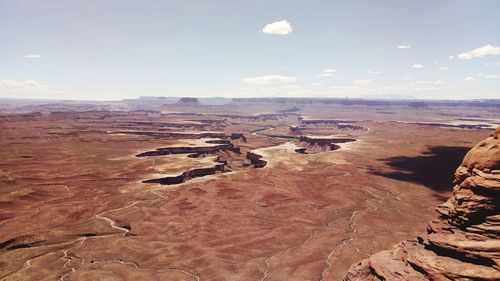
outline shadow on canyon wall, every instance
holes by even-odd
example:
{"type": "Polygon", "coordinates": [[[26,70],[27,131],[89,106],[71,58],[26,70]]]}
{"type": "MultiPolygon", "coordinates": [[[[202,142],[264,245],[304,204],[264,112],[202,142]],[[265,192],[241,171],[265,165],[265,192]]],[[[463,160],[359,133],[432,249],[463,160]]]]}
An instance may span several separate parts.
{"type": "Polygon", "coordinates": [[[444,191],[451,191],[453,184],[453,179],[456,168],[460,165],[463,158],[471,147],[439,146],[430,147],[421,155],[413,157],[401,156],[379,159],[389,166],[393,171],[386,172],[374,171],[374,174],[398,180],[411,182],[423,185],[439,192],[444,191]]]}

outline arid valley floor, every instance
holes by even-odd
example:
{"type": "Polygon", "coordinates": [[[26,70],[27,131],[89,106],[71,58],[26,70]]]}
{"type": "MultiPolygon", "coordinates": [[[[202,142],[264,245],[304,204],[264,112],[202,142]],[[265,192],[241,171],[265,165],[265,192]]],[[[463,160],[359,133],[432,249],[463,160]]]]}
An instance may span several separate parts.
{"type": "Polygon", "coordinates": [[[176,104],[148,103],[53,103],[17,104],[4,102],[0,109],[0,280],[342,280],[351,265],[402,240],[418,236],[435,215],[434,208],[450,196],[453,184],[453,174],[468,150],[492,133],[492,129],[500,125],[499,107],[440,105],[416,108],[401,104],[334,104],[283,102],[239,101],[224,105],[203,105],[189,101],[176,104]]]}

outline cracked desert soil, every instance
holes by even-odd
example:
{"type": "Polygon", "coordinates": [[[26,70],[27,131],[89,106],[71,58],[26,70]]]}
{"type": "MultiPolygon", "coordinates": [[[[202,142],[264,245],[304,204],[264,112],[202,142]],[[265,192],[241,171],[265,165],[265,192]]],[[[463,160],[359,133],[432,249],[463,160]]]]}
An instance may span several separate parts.
{"type": "MultiPolygon", "coordinates": [[[[386,159],[420,159],[433,147],[457,147],[466,149],[487,136],[489,130],[459,130],[388,121],[359,121],[355,123],[370,130],[341,132],[358,140],[337,150],[310,154],[296,153],[294,140],[265,136],[273,128],[282,134],[298,122],[297,115],[292,114],[271,118],[221,118],[214,115],[153,116],[143,113],[123,114],[96,110],[76,117],[68,116],[3,119],[0,124],[0,280],[331,280],[341,280],[350,265],[401,240],[417,235],[433,215],[433,207],[449,196],[449,188],[437,189],[419,180],[418,173],[389,165],[386,159]],[[206,124],[195,121],[200,118],[217,120],[201,130],[245,134],[246,141],[236,139],[230,141],[242,150],[242,156],[234,161],[235,154],[205,155],[195,158],[179,155],[134,157],[138,153],[158,148],[198,142],[159,135],[138,135],[109,133],[132,128],[138,131],[168,131],[171,124],[206,124]],[[264,168],[234,167],[226,172],[187,180],[181,184],[163,185],[141,182],[155,175],[181,173],[189,168],[210,166],[214,156],[224,157],[235,163],[243,162],[245,153],[251,150],[262,155],[267,164],[264,168]],[[136,122],[145,120],[155,121],[151,125],[136,122]],[[400,180],[395,174],[415,180],[400,180]],[[158,122],[169,122],[157,128],[158,122]]],[[[195,135],[198,128],[170,128],[175,132],[185,130],[195,135]]],[[[319,130],[330,135],[336,133],[323,126],[319,130]]],[[[326,113],[315,118],[328,118],[326,113]]],[[[448,180],[451,174],[442,174],[448,180]]]]}

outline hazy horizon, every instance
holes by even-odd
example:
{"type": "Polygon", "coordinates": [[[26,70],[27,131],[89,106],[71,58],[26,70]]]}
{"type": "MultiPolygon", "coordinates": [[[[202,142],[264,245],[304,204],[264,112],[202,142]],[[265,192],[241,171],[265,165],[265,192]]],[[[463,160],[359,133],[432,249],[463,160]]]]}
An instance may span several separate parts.
{"type": "Polygon", "coordinates": [[[253,97],[356,98],[386,96],[444,100],[500,99],[500,2],[488,1],[345,1],[216,1],[208,3],[204,1],[95,1],[69,2],[60,0],[48,1],[0,1],[0,35],[3,41],[0,47],[0,98],[79,100],[117,100],[150,96],[207,98],[212,97],[240,98],[253,97]]]}

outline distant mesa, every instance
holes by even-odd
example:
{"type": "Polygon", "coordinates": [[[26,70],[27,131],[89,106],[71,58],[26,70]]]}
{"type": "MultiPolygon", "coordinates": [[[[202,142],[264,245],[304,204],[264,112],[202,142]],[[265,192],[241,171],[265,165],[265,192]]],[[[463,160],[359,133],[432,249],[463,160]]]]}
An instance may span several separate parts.
{"type": "Polygon", "coordinates": [[[200,101],[196,98],[187,97],[183,97],[179,99],[176,104],[179,105],[201,105],[200,101]]]}
{"type": "Polygon", "coordinates": [[[442,106],[459,107],[466,106],[488,108],[496,108],[500,107],[500,101],[497,99],[457,100],[425,100],[425,102],[419,100],[415,100],[409,96],[367,96],[368,98],[291,98],[287,97],[277,98],[232,98],[231,103],[236,104],[268,104],[291,105],[296,105],[300,106],[305,105],[313,105],[317,104],[324,105],[333,105],[333,104],[345,106],[409,106],[413,108],[438,107],[442,106]]]}

